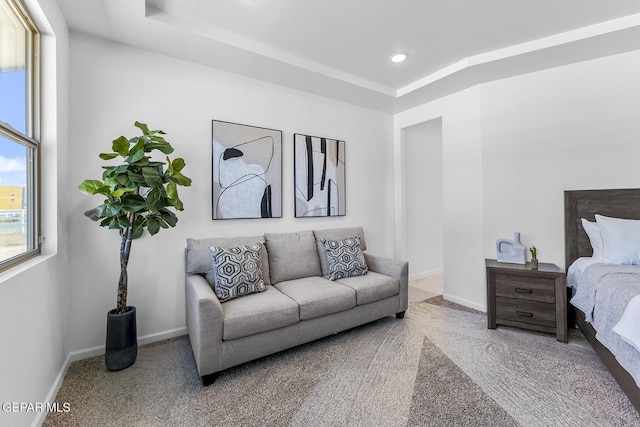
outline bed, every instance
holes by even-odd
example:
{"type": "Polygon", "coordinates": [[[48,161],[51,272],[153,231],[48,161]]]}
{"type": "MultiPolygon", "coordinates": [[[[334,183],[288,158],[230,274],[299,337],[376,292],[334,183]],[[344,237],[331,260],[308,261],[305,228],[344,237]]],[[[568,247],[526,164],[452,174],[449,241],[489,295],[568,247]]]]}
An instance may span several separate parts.
{"type": "MultiPolygon", "coordinates": [[[[580,288],[579,283],[570,283],[576,280],[586,280],[581,276],[585,271],[590,276],[615,277],[611,266],[594,263],[587,258],[593,256],[593,247],[584,227],[590,228],[588,223],[583,226],[582,218],[595,223],[596,214],[612,218],[640,220],[640,189],[616,189],[612,190],[593,190],[565,191],[565,264],[567,268],[576,263],[568,272],[568,285],[575,285],[574,292],[568,292],[568,298],[580,288]],[[583,260],[587,260],[580,269],[575,267],[583,260]]],[[[640,413],[640,389],[637,380],[640,374],[636,366],[630,366],[630,362],[640,366],[640,352],[628,344],[625,355],[618,354],[618,347],[609,344],[612,339],[620,341],[619,337],[605,338],[605,334],[615,335],[610,330],[611,321],[597,323],[596,313],[619,313],[610,315],[619,319],[622,313],[627,317],[626,305],[620,301],[613,301],[613,295],[623,293],[615,291],[607,298],[603,297],[594,301],[595,305],[592,317],[588,310],[583,311],[568,303],[569,325],[577,325],[630,400],[636,409],[640,413]],[[611,351],[619,355],[617,359],[611,351]],[[589,318],[589,323],[585,318],[589,318]]],[[[640,282],[640,266],[620,266],[620,277],[627,281],[637,272],[636,280],[640,282]]],[[[625,285],[627,300],[634,295],[631,289],[634,285],[629,283],[625,285]]],[[[574,300],[574,304],[585,306],[583,302],[574,300]]]]}

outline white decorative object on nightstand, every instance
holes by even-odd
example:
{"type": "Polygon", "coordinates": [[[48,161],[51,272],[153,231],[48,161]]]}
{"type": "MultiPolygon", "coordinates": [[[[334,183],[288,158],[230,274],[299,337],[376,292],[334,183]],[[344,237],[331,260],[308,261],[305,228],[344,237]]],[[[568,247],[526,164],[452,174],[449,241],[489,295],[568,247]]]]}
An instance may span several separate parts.
{"type": "Polygon", "coordinates": [[[520,240],[520,233],[515,231],[513,240],[505,239],[497,239],[496,244],[497,261],[505,263],[524,264],[526,263],[525,258],[525,249],[520,240]]]}

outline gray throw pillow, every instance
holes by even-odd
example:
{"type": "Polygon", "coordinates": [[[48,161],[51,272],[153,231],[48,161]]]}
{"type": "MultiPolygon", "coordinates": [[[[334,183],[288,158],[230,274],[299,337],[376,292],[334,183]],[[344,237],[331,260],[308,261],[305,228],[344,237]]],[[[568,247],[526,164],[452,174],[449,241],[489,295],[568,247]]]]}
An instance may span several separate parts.
{"type": "Polygon", "coordinates": [[[362,252],[367,250],[364,232],[361,226],[354,227],[334,228],[329,229],[313,230],[313,233],[316,240],[317,249],[321,268],[321,273],[324,278],[329,278],[329,265],[323,240],[342,240],[348,237],[356,236],[360,236],[360,244],[362,252]]]}
{"type": "Polygon", "coordinates": [[[237,247],[227,248],[212,246],[210,248],[213,259],[214,292],[220,301],[224,302],[241,296],[264,291],[266,288],[262,275],[261,264],[261,257],[262,243],[258,243],[251,244],[237,247]]]}
{"type": "Polygon", "coordinates": [[[323,243],[325,247],[329,265],[329,280],[335,280],[343,278],[366,275],[369,271],[361,249],[359,236],[355,236],[339,240],[329,240],[323,239],[323,243]]]}

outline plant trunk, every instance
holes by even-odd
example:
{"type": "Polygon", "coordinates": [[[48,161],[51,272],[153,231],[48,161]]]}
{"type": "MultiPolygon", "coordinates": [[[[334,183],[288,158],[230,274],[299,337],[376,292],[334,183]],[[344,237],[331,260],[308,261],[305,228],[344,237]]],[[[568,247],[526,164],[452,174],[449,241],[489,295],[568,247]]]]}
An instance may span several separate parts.
{"type": "Polygon", "coordinates": [[[120,250],[120,263],[121,271],[118,285],[117,300],[117,305],[116,312],[119,314],[123,314],[127,309],[127,300],[128,278],[127,268],[131,249],[132,238],[131,240],[133,226],[129,226],[122,234],[120,250]]]}

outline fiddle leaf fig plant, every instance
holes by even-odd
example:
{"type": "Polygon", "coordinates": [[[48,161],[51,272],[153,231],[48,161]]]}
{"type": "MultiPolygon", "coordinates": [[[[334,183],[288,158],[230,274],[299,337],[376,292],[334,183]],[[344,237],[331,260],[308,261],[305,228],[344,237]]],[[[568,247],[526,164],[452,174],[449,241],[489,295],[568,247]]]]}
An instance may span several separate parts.
{"type": "Polygon", "coordinates": [[[172,160],[168,157],[174,150],[170,143],[164,139],[165,132],[161,130],[149,130],[148,125],[136,121],[134,125],[141,131],[143,135],[130,138],[121,136],[112,142],[112,152],[99,154],[100,159],[107,161],[121,157],[121,165],[103,166],[102,180],[85,180],[79,186],[79,190],[90,195],[98,195],[104,197],[103,203],[83,214],[103,227],[118,230],[121,238],[120,249],[120,276],[118,285],[116,313],[121,314],[127,311],[127,296],[128,278],[127,271],[132,241],[142,236],[146,228],[150,235],[155,235],[162,229],[173,227],[177,224],[178,218],[172,210],[183,211],[183,204],[178,195],[178,186],[191,186],[191,180],[182,173],[185,163],[181,157],[172,160]],[[150,156],[157,150],[166,156],[166,161],[153,161],[150,156]]]}

